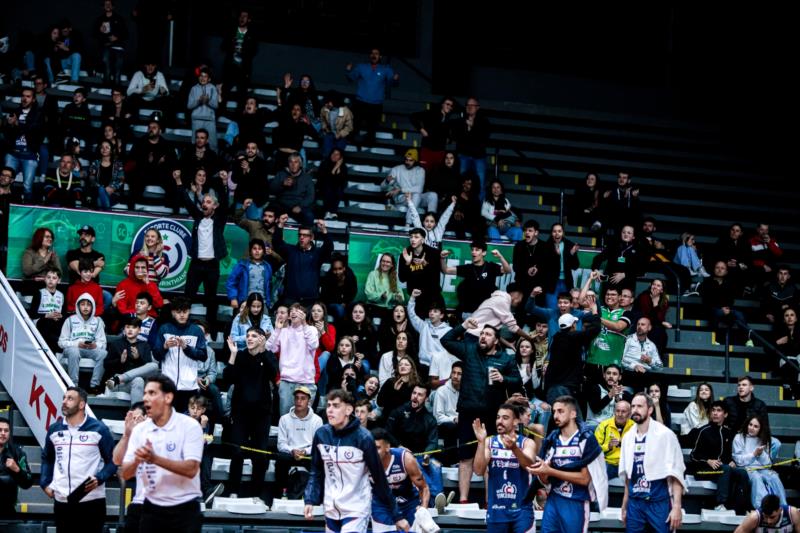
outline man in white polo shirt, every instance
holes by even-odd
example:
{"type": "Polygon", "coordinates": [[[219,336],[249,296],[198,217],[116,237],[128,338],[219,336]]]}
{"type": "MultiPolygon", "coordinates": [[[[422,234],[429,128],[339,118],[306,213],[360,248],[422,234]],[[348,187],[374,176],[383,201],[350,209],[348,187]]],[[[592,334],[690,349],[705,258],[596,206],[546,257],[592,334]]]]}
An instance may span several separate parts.
{"type": "Polygon", "coordinates": [[[133,428],[121,470],[122,477],[127,480],[135,476],[139,465],[143,465],[143,478],[146,483],[140,525],[140,531],[180,533],[200,533],[202,524],[199,500],[201,494],[199,473],[204,444],[202,428],[195,420],[174,410],[171,405],[177,390],[173,381],[161,375],[148,378],[144,392],[144,404],[149,418],[133,428]]]}

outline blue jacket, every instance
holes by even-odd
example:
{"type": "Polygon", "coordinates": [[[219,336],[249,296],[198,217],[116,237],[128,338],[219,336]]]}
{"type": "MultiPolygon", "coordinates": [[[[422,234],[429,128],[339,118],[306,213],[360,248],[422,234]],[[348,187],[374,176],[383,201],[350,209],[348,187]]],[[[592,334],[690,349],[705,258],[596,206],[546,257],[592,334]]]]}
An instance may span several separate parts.
{"type": "Polygon", "coordinates": [[[61,417],[49,427],[42,455],[40,482],[42,488],[50,487],[54,490],[56,500],[63,503],[71,493],[90,476],[95,476],[100,485],[84,497],[83,502],[105,498],[105,482],[113,476],[117,470],[112,458],[115,442],[108,428],[101,422],[87,415],[82,425],[73,433],[61,417]]]}
{"type": "Polygon", "coordinates": [[[314,242],[309,250],[303,250],[297,245],[288,245],[283,241],[283,231],[279,228],[273,235],[273,247],[284,259],[286,263],[284,285],[284,298],[296,301],[319,298],[320,276],[321,265],[329,260],[333,249],[333,244],[328,233],[322,235],[323,246],[317,247],[314,242]]]}
{"type": "Polygon", "coordinates": [[[305,490],[304,499],[306,504],[317,505],[323,503],[323,493],[326,517],[337,520],[353,517],[370,517],[373,497],[391,511],[394,520],[398,521],[404,517],[399,511],[377,452],[374,439],[369,431],[360,427],[359,419],[353,419],[341,430],[336,430],[327,423],[316,431],[312,443],[310,476],[305,490]]]}
{"type": "MultiPolygon", "coordinates": [[[[233,268],[225,284],[227,296],[230,300],[236,299],[240,303],[245,302],[249,294],[249,267],[251,263],[250,259],[241,259],[233,268]]],[[[267,261],[262,261],[264,268],[264,286],[265,308],[269,309],[271,302],[270,303],[272,268],[267,261]]]]}
{"type": "MultiPolygon", "coordinates": [[[[242,323],[238,315],[235,315],[232,322],[230,335],[236,343],[239,350],[243,350],[246,349],[246,334],[248,329],[254,326],[248,317],[246,322],[242,323]]],[[[270,318],[266,312],[262,314],[261,322],[257,326],[261,328],[264,331],[270,333],[274,331],[274,329],[270,318]]]]}
{"type": "Polygon", "coordinates": [[[352,70],[347,73],[347,77],[352,81],[357,81],[356,99],[369,104],[380,104],[384,103],[386,87],[394,82],[393,78],[395,74],[391,66],[378,64],[373,70],[371,63],[360,63],[353,66],[352,70]]]}
{"type": "Polygon", "coordinates": [[[157,342],[153,352],[154,359],[161,362],[161,372],[175,382],[179,391],[190,391],[198,389],[197,380],[200,363],[206,361],[208,357],[205,337],[200,327],[192,323],[180,326],[172,322],[168,322],[159,328],[157,342]],[[185,341],[186,345],[183,349],[176,347],[165,349],[164,345],[166,340],[176,335],[185,341]]]}

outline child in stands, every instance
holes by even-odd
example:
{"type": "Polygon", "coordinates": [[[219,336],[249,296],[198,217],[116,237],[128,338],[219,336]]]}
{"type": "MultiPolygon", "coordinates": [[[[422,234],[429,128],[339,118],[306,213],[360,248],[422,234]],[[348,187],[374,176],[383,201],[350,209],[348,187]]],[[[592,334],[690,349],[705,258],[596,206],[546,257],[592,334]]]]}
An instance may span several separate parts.
{"type": "Polygon", "coordinates": [[[79,297],[85,293],[90,294],[94,301],[93,309],[95,316],[100,317],[103,315],[103,292],[101,287],[93,278],[95,266],[92,260],[88,258],[81,258],[78,265],[80,277],[81,278],[68,287],[66,302],[68,314],[76,313],[76,305],[79,297]]]}
{"type": "Polygon", "coordinates": [[[57,286],[60,280],[60,271],[55,268],[48,268],[45,273],[45,286],[34,293],[28,312],[30,318],[36,321],[36,327],[51,350],[55,353],[59,351],[58,340],[64,320],[66,300],[64,294],[57,290],[57,286]]]}

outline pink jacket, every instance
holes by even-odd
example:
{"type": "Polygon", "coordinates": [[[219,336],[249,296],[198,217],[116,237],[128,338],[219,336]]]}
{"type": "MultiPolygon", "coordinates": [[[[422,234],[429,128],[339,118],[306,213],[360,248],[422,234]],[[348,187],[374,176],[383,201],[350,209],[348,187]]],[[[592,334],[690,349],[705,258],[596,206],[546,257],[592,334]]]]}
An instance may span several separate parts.
{"type": "Polygon", "coordinates": [[[279,369],[282,381],[296,383],[313,384],[315,380],[315,352],[319,344],[319,335],[315,327],[305,324],[299,327],[288,326],[275,330],[267,341],[266,348],[275,353],[280,352],[279,369]]]}
{"type": "Polygon", "coordinates": [[[479,338],[482,328],[487,325],[497,328],[505,327],[514,334],[519,328],[511,309],[511,297],[507,292],[500,290],[496,290],[491,294],[490,298],[486,299],[470,317],[478,321],[479,327],[475,329],[468,329],[466,332],[479,338]]]}

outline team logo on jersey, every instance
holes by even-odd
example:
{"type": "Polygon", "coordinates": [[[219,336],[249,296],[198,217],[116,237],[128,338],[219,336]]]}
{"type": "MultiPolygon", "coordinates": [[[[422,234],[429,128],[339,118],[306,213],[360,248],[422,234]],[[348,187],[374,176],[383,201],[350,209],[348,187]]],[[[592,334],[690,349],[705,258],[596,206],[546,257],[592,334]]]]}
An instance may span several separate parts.
{"type": "Polygon", "coordinates": [[[168,444],[167,442],[166,448],[168,452],[172,452],[175,451],[176,447],[176,443],[174,442],[169,442],[168,444]]]}
{"type": "Polygon", "coordinates": [[[148,230],[153,229],[159,232],[163,240],[164,246],[163,252],[169,258],[169,272],[159,283],[159,289],[166,290],[182,287],[185,283],[188,271],[189,261],[189,251],[191,247],[191,232],[180,222],[172,219],[160,218],[148,222],[138,230],[131,244],[131,254],[139,251],[143,248],[144,236],[148,230]]]}
{"type": "Polygon", "coordinates": [[[571,482],[564,481],[561,485],[557,492],[565,497],[572,497],[573,491],[574,493],[574,488],[571,482]]]}
{"type": "Polygon", "coordinates": [[[512,483],[507,481],[496,491],[496,495],[498,499],[515,499],[517,495],[517,487],[512,483]]]}
{"type": "Polygon", "coordinates": [[[83,434],[79,435],[79,441],[82,442],[87,442],[89,438],[89,435],[87,434],[83,434]]]}
{"type": "Polygon", "coordinates": [[[350,450],[346,450],[343,455],[344,455],[345,459],[349,461],[353,459],[354,455],[354,452],[350,450]]]}

